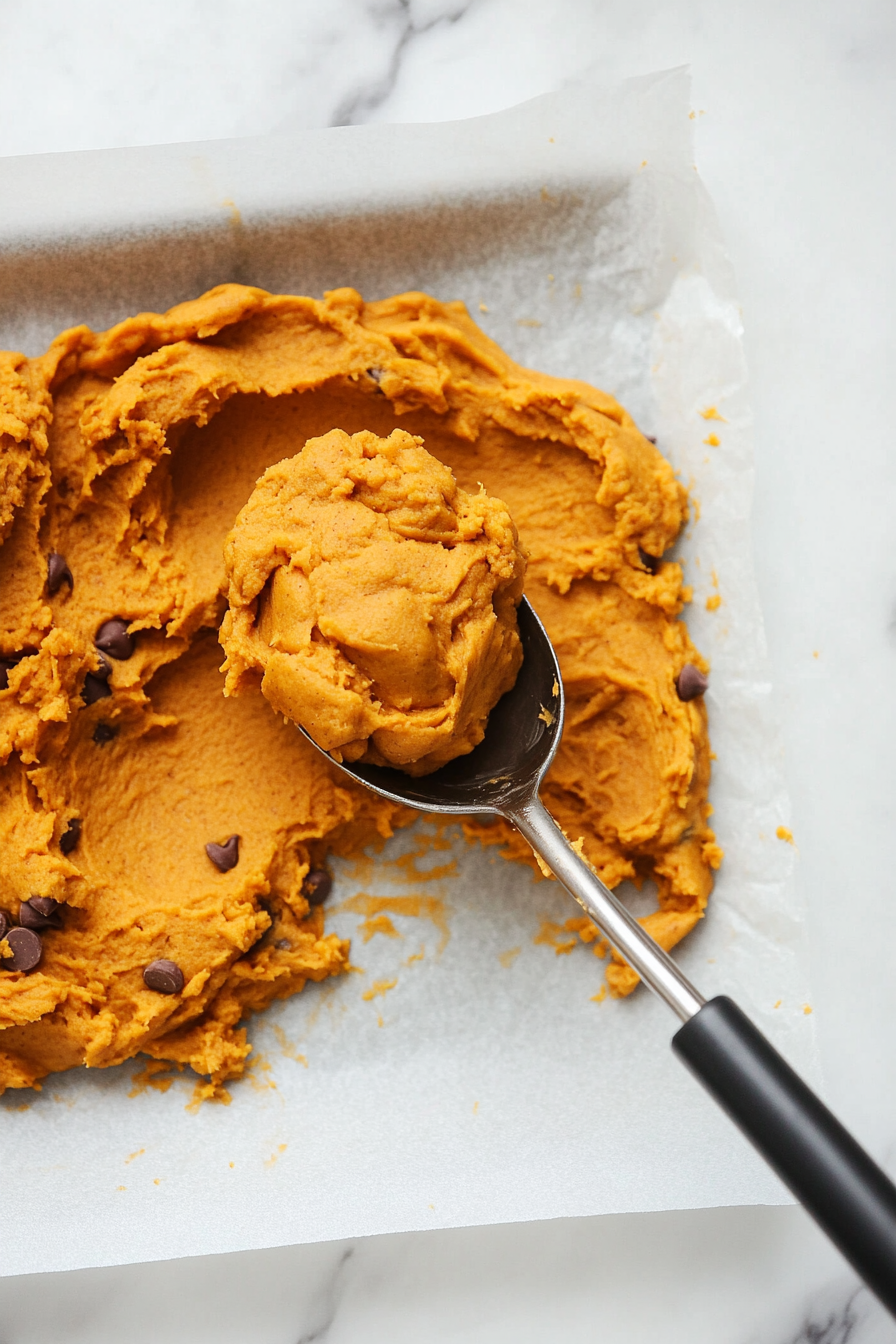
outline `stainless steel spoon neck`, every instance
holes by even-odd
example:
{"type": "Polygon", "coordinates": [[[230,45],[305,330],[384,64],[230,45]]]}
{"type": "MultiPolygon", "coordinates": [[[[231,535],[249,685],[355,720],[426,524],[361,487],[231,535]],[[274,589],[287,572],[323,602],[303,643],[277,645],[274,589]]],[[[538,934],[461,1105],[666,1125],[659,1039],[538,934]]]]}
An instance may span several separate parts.
{"type": "Polygon", "coordinates": [[[705,1000],[683,974],[670,956],[660,947],[574,850],[537,795],[533,794],[508,806],[505,815],[521,832],[535,851],[594,921],[609,941],[654,993],[673,1009],[682,1021],[689,1021],[704,1006],[705,1000]]]}

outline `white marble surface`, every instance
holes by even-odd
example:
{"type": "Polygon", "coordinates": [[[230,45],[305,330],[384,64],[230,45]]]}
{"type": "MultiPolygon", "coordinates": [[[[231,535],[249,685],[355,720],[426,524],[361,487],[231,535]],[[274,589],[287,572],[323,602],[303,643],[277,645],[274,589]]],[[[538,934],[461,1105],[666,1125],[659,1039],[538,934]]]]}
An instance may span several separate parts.
{"type": "MultiPolygon", "coordinates": [[[[0,2],[0,154],[208,138],[365,120],[434,120],[495,110],[593,71],[611,78],[685,62],[693,67],[699,167],[716,201],[739,278],[753,379],[757,455],[756,558],[782,715],[803,883],[810,901],[816,1009],[830,1101],[878,1157],[896,1166],[896,985],[889,918],[896,726],[889,689],[896,668],[896,558],[889,544],[896,487],[893,323],[896,259],[892,246],[895,11],[885,0],[740,0],[411,0],[269,0],[250,6],[230,0],[158,0],[150,12],[105,0],[0,2]]],[[[306,1341],[646,1341],[733,1344],[865,1344],[896,1339],[896,1329],[797,1209],[757,1208],[624,1216],[404,1236],[0,1281],[0,1334],[5,1341],[306,1341]]]]}

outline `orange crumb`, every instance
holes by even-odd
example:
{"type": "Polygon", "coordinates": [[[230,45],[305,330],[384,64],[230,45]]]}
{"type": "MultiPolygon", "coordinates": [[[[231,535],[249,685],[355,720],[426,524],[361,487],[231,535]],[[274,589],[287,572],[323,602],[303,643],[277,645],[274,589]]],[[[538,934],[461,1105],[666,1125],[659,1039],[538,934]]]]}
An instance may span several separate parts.
{"type": "Polygon", "coordinates": [[[125,1164],[128,1164],[141,1155],[145,1154],[145,1148],[141,1148],[140,1150],[137,1150],[129,1155],[125,1160],[125,1164]]]}
{"type": "Polygon", "coordinates": [[[276,1151],[271,1154],[269,1158],[265,1160],[263,1165],[267,1168],[272,1168],[280,1157],[286,1150],[288,1146],[287,1143],[283,1143],[277,1146],[276,1151]]]}
{"type": "Polygon", "coordinates": [[[154,1182],[153,1180],[154,1185],[159,1186],[161,1183],[161,1178],[154,1178],[154,1182]]]}
{"type": "Polygon", "coordinates": [[[710,433],[707,438],[702,441],[709,446],[716,447],[720,446],[720,440],[715,433],[710,433]]]}
{"type": "Polygon", "coordinates": [[[712,612],[718,610],[722,603],[722,599],[720,594],[716,593],[709,596],[706,600],[705,604],[706,610],[712,612]]]}
{"type": "Polygon", "coordinates": [[[166,1093],[170,1088],[174,1080],[171,1074],[175,1067],[179,1073],[184,1066],[174,1064],[168,1061],[149,1059],[143,1068],[132,1076],[133,1087],[127,1095],[131,1098],[141,1095],[150,1087],[162,1093],[166,1093]]]}
{"type": "Polygon", "coordinates": [[[383,996],[397,984],[397,978],[391,980],[375,981],[373,985],[367,990],[363,992],[362,997],[365,1001],[370,1001],[379,996],[383,996]]]}
{"type": "Polygon", "coordinates": [[[393,923],[389,916],[384,913],[362,922],[359,928],[365,943],[369,942],[375,935],[380,934],[392,938],[398,938],[403,937],[393,923]]]}
{"type": "Polygon", "coordinates": [[[307,1068],[308,1064],[307,1058],[303,1053],[299,1052],[296,1044],[289,1039],[284,1031],[279,1025],[274,1025],[274,1032],[280,1046],[282,1055],[287,1058],[300,1063],[307,1068]]]}
{"type": "Polygon", "coordinates": [[[604,983],[600,988],[596,994],[590,998],[590,1001],[600,1003],[604,1001],[607,995],[607,987],[604,983]]]}
{"type": "Polygon", "coordinates": [[[473,1103],[472,1111],[475,1116],[478,1112],[479,1104],[478,1100],[473,1103]]]}
{"type": "Polygon", "coordinates": [[[539,328],[543,325],[541,321],[537,319],[517,319],[517,325],[528,328],[539,328]]]}
{"type": "Polygon", "coordinates": [[[819,657],[819,652],[820,651],[816,650],[812,653],[813,658],[818,659],[819,657]]]}
{"type": "Polygon", "coordinates": [[[276,1082],[271,1077],[259,1076],[270,1074],[273,1069],[265,1054],[254,1052],[247,1065],[244,1075],[255,1091],[277,1090],[276,1082]]]}
{"type": "MultiPolygon", "coordinates": [[[[415,895],[403,897],[375,896],[362,892],[347,899],[338,908],[365,915],[368,921],[377,916],[387,912],[397,916],[426,918],[431,921],[441,935],[436,955],[441,954],[450,937],[450,931],[447,921],[448,907],[440,897],[415,895]]],[[[441,865],[438,871],[440,876],[453,876],[457,864],[453,861],[449,864],[441,865]]]]}
{"type": "Polygon", "coordinates": [[[780,825],[776,830],[776,834],[777,838],[792,845],[795,843],[792,831],[788,828],[780,825]]]}
{"type": "Polygon", "coordinates": [[[783,1000],[779,999],[773,1006],[774,1009],[778,1009],[781,1005],[783,1000]]]}
{"type": "Polygon", "coordinates": [[[498,954],[498,960],[504,968],[509,968],[519,955],[521,951],[521,947],[517,946],[498,954]]]}
{"type": "Polygon", "coordinates": [[[425,959],[425,950],[423,946],[421,946],[420,950],[417,952],[408,956],[404,963],[405,966],[409,966],[413,963],[425,959]]]}
{"type": "Polygon", "coordinates": [[[489,310],[486,304],[480,302],[478,306],[479,306],[479,311],[483,313],[488,313],[489,310]]]}
{"type": "Polygon", "coordinates": [[[810,1015],[813,1011],[812,1007],[808,1004],[803,1004],[803,1015],[810,1015]]]}
{"type": "Polygon", "coordinates": [[[232,1170],[235,1166],[235,1162],[231,1161],[230,1163],[229,1161],[229,1166],[232,1170]]]}
{"type": "Polygon", "coordinates": [[[714,405],[698,412],[706,420],[711,420],[725,422],[724,417],[722,417],[714,405]]]}
{"type": "Polygon", "coordinates": [[[586,944],[596,941],[600,936],[599,930],[592,920],[587,916],[574,916],[567,919],[564,923],[564,930],[578,934],[582,942],[586,944]]]}
{"type": "Polygon", "coordinates": [[[223,1105],[231,1105],[232,1097],[229,1091],[221,1083],[210,1080],[206,1082],[199,1082],[195,1085],[190,1101],[185,1108],[189,1113],[196,1114],[204,1102],[208,1102],[223,1105]]]}
{"type": "Polygon", "coordinates": [[[119,1185],[117,1188],[118,1191],[125,1191],[127,1187],[123,1185],[119,1185]]]}
{"type": "Polygon", "coordinates": [[[547,945],[553,947],[557,955],[569,954],[577,944],[575,936],[570,940],[563,940],[561,936],[564,931],[563,926],[547,918],[543,918],[540,929],[533,937],[533,943],[547,945]]]}

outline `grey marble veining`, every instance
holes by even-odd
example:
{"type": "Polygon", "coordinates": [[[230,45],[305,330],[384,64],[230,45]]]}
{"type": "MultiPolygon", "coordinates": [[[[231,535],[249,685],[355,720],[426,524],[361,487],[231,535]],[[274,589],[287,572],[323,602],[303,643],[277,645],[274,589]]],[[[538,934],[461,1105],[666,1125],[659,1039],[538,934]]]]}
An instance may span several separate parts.
{"type": "MultiPolygon", "coordinates": [[[[104,0],[25,6],[0,2],[0,154],[262,133],[305,126],[472,116],[533,96],[589,70],[610,78],[691,61],[700,169],[713,193],[740,279],[757,414],[757,560],[779,693],[804,880],[812,895],[817,1001],[830,1097],[880,1158],[896,1157],[896,988],[890,945],[874,933],[888,924],[896,726],[888,695],[896,670],[896,566],[890,541],[896,474],[890,438],[896,418],[892,374],[896,266],[891,246],[894,14],[886,0],[775,4],[768,0],[467,0],[271,0],[251,11],[237,0],[185,0],[146,11],[104,0]]],[[[718,1209],[431,1233],[0,1281],[0,1337],[12,1344],[252,1340],[254,1344],[441,1341],[625,1341],[704,1344],[881,1344],[896,1339],[896,1328],[797,1209],[718,1209]]]]}

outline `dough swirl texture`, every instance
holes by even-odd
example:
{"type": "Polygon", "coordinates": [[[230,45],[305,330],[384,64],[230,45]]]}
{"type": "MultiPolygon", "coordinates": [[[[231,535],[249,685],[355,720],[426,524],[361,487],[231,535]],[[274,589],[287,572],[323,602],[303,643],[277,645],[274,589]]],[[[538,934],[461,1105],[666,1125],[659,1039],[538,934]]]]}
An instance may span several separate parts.
{"type": "MultiPolygon", "coordinates": [[[[339,289],[318,300],[225,284],[164,314],[142,313],[98,334],[81,325],[62,333],[40,358],[0,354],[0,907],[15,925],[23,902],[58,902],[36,969],[0,971],[0,1086],[29,1087],[56,1069],[117,1064],[141,1052],[197,1071],[209,1095],[243,1070],[249,1051],[244,1022],[253,1012],[347,968],[348,945],[325,928],[325,907],[309,905],[302,884],[334,852],[355,852],[411,817],[350,783],[257,695],[225,696],[218,631],[228,603],[223,544],[261,475],[309,440],[332,433],[415,434],[472,498],[484,489],[506,503],[528,556],[525,590],[559,653],[567,698],[568,723],[542,796],[557,819],[609,885],[652,877],[659,903],[643,922],[666,948],[684,936],[702,916],[720,853],[707,823],[710,755],[703,698],[682,702],[675,681],[686,662],[707,670],[679,617],[683,599],[681,567],[662,558],[683,526],[687,496],[665,460],[613,398],[587,385],[522,369],[480,331],[461,306],[412,292],[367,305],[353,289],[339,289]],[[94,640],[109,621],[125,622],[134,650],[123,660],[101,654],[94,640]],[[181,970],[183,991],[158,994],[144,983],[145,968],[160,960],[181,970]],[[232,844],[238,836],[238,862],[221,872],[205,848],[232,844]],[[47,586],[49,556],[60,556],[73,581],[47,586]]],[[[508,827],[468,825],[469,833],[528,863],[533,856],[508,827]]],[[[607,973],[613,993],[628,993],[637,981],[628,967],[613,963],[607,973]]]]}

